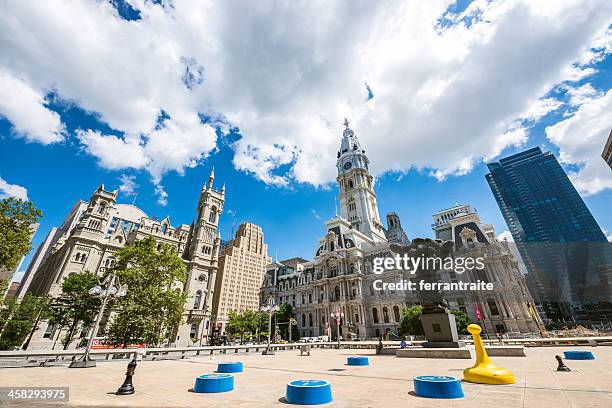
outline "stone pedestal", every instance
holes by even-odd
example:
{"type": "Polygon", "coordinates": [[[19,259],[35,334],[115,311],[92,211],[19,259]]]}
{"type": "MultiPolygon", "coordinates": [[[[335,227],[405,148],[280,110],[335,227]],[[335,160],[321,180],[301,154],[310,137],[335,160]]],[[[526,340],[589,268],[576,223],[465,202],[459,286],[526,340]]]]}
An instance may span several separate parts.
{"type": "Polygon", "coordinates": [[[427,342],[423,344],[423,348],[458,348],[465,347],[465,343],[458,340],[458,335],[454,315],[445,310],[442,310],[431,313],[424,311],[421,317],[421,322],[427,342]]]}
{"type": "Polygon", "coordinates": [[[425,358],[456,359],[470,359],[472,358],[470,350],[466,348],[424,348],[414,347],[416,348],[397,349],[396,354],[397,357],[406,358],[425,358]]]}

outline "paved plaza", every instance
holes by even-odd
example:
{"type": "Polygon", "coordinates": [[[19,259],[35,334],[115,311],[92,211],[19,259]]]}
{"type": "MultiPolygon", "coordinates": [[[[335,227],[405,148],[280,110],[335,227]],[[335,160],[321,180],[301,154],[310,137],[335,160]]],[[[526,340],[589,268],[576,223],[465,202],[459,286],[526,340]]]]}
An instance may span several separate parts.
{"type": "Polygon", "coordinates": [[[427,399],[414,396],[412,379],[419,375],[448,375],[462,378],[462,369],[472,365],[474,360],[413,359],[374,355],[374,350],[313,349],[310,356],[300,356],[297,350],[280,351],[274,357],[251,353],[229,354],[215,357],[203,356],[180,360],[139,361],[134,378],[135,395],[117,396],[113,394],[123,381],[127,361],[102,361],[96,368],[82,369],[70,369],[64,366],[25,368],[0,368],[0,386],[68,386],[70,395],[69,403],[16,404],[3,401],[0,406],[56,406],[187,407],[288,407],[284,401],[285,387],[289,381],[300,379],[326,379],[332,384],[333,402],[326,405],[332,407],[538,407],[612,407],[612,347],[589,348],[597,358],[590,361],[566,361],[572,372],[556,372],[555,354],[561,354],[569,347],[543,347],[526,349],[527,357],[492,357],[493,362],[514,372],[517,380],[517,384],[498,386],[463,383],[465,398],[454,400],[427,399]],[[191,392],[196,376],[214,372],[219,361],[242,361],[246,371],[235,375],[235,390],[220,394],[199,394],[191,392]],[[352,355],[368,355],[370,366],[345,366],[347,357],[352,355]]]}

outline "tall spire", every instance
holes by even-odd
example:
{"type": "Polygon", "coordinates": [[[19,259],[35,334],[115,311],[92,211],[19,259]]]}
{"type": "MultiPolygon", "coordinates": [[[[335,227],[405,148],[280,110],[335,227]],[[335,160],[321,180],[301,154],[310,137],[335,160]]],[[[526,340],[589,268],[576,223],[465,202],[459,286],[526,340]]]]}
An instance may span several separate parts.
{"type": "Polygon", "coordinates": [[[210,175],[208,179],[207,187],[208,189],[212,188],[213,183],[215,174],[214,173],[214,164],[213,166],[210,175]]]}

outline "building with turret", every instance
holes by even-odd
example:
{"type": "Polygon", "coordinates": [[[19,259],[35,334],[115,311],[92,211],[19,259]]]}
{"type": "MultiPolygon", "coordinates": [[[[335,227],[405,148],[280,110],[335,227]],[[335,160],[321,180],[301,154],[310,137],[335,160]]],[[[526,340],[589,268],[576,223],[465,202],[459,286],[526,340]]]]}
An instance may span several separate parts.
{"type": "MultiPolygon", "coordinates": [[[[148,237],[154,238],[159,244],[170,244],[184,261],[188,271],[187,280],[181,289],[188,294],[183,321],[176,333],[168,333],[168,342],[186,346],[191,341],[206,341],[211,325],[211,314],[221,241],[218,226],[225,199],[225,186],[220,190],[213,188],[214,168],[201,191],[194,220],[190,225],[184,224],[173,226],[168,216],[161,220],[149,216],[137,206],[117,203],[117,191],[108,191],[103,184],[95,190],[88,202],[82,201],[77,202],[60,228],[55,228],[41,245],[32,261],[24,280],[24,287],[20,288],[19,297],[28,292],[38,295],[49,295],[54,297],[60,294],[63,280],[70,275],[87,271],[102,275],[107,268],[114,266],[116,252],[127,244],[148,237]]],[[[43,321],[30,343],[30,348],[51,348],[56,339],[62,335],[57,328],[43,321]]],[[[102,336],[106,327],[102,325],[96,336],[102,336]]],[[[88,336],[87,328],[82,328],[82,336],[88,336]]]]}
{"type": "MultiPolygon", "coordinates": [[[[369,160],[355,133],[345,119],[340,149],[337,154],[337,181],[339,192],[340,214],[325,222],[327,233],[320,238],[313,260],[298,258],[272,263],[268,267],[260,293],[260,302],[265,305],[271,296],[277,304],[288,303],[292,307],[297,323],[297,330],[302,337],[323,336],[350,338],[392,337],[398,333],[403,308],[418,302],[415,291],[381,287],[381,283],[391,283],[414,280],[409,271],[393,268],[375,274],[375,263],[378,258],[394,257],[393,245],[408,245],[410,241],[402,226],[399,215],[393,211],[386,216],[387,224],[386,229],[380,219],[372,175],[369,170],[369,160]],[[335,318],[341,316],[338,325],[335,318]]],[[[464,213],[458,208],[434,214],[434,231],[445,230],[441,240],[456,242],[455,255],[471,254],[485,257],[485,270],[477,272],[471,271],[459,276],[452,270],[440,270],[440,281],[448,283],[461,281],[474,282],[484,279],[495,287],[491,292],[455,291],[442,294],[451,309],[463,310],[473,322],[479,320],[486,332],[535,333],[539,330],[535,308],[513,256],[503,243],[496,240],[492,226],[482,224],[474,211],[468,211],[468,218],[461,218],[464,213]]]]}

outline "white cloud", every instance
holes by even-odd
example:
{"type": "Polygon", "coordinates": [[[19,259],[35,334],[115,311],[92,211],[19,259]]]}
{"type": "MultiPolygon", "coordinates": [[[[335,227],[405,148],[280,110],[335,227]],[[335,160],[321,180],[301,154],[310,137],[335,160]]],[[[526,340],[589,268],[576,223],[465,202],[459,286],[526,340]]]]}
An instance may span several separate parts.
{"type": "Polygon", "coordinates": [[[118,189],[122,193],[129,196],[135,194],[139,186],[135,181],[135,175],[128,175],[124,174],[119,177],[119,180],[121,183],[118,189]]]}
{"type": "Polygon", "coordinates": [[[497,239],[500,241],[506,240],[509,242],[514,242],[514,240],[511,233],[507,230],[504,231],[498,235],[497,239]]]}
{"type": "Polygon", "coordinates": [[[168,202],[168,195],[164,188],[161,184],[157,184],[155,188],[155,193],[156,193],[158,197],[158,201],[156,202],[162,206],[166,206],[168,202]]]}
{"type": "Polygon", "coordinates": [[[315,209],[311,209],[311,213],[315,219],[319,220],[323,220],[323,218],[315,209]]]}
{"type": "Polygon", "coordinates": [[[6,71],[0,65],[0,115],[8,119],[12,124],[15,132],[29,141],[33,141],[48,144],[63,140],[64,128],[57,113],[46,108],[44,94],[22,79],[18,78],[6,71]]]}
{"type": "Polygon", "coordinates": [[[0,199],[4,199],[9,197],[13,197],[24,200],[28,200],[27,193],[27,189],[19,185],[14,184],[10,184],[0,177],[0,199]]]}
{"type": "Polygon", "coordinates": [[[523,118],[529,120],[536,121],[543,117],[549,113],[555,111],[564,104],[562,102],[553,98],[544,98],[531,101],[527,109],[521,116],[523,118]]]}
{"type": "Polygon", "coordinates": [[[601,229],[606,236],[606,237],[609,242],[612,242],[612,232],[611,232],[605,228],[601,229]]]}
{"type": "Polygon", "coordinates": [[[582,193],[586,195],[594,194],[607,188],[612,188],[612,179],[608,165],[601,157],[601,155],[612,126],[612,89],[605,94],[593,97],[583,102],[573,115],[554,125],[546,128],[547,138],[553,143],[558,146],[560,151],[559,158],[562,163],[579,165],[579,170],[569,173],[569,175],[577,189],[582,193]]]}
{"type": "Polygon", "coordinates": [[[602,93],[594,88],[589,82],[579,87],[570,87],[567,89],[567,93],[569,96],[569,103],[574,106],[579,106],[585,103],[589,102],[594,98],[602,95],[602,93]]]}
{"type": "Polygon", "coordinates": [[[139,140],[135,139],[130,139],[126,140],[117,136],[111,135],[103,135],[100,131],[85,130],[87,131],[79,130],[77,136],[87,152],[99,159],[100,163],[103,167],[111,169],[134,168],[143,168],[149,163],[149,159],[144,155],[142,147],[139,140]]]}
{"type": "Polygon", "coordinates": [[[53,89],[60,96],[99,116],[117,133],[103,134],[93,129],[78,133],[86,151],[98,158],[103,167],[147,169],[158,186],[165,173],[196,165],[216,146],[213,128],[199,122],[198,112],[222,123],[225,132],[229,126],[239,127],[242,138],[234,144],[234,165],[269,184],[286,185],[292,180],[320,185],[333,180],[343,117],[349,116],[371,159],[374,173],[422,169],[439,178],[468,172],[483,159],[497,156],[507,147],[525,144],[528,131],[522,120],[536,120],[557,107],[558,102],[544,96],[560,83],[594,74],[587,65],[607,54],[612,3],[604,0],[552,2],[544,0],[475,1],[461,15],[449,16],[456,24],[446,28],[437,23],[453,0],[370,2],[317,1],[300,3],[181,1],[165,6],[139,0],[130,2],[141,11],[142,21],[123,21],[109,2],[73,1],[7,2],[0,6],[0,67],[20,74],[34,90],[53,89]],[[375,97],[368,101],[365,82],[371,87],[375,97]],[[158,123],[162,110],[168,119],[158,123]]]}

